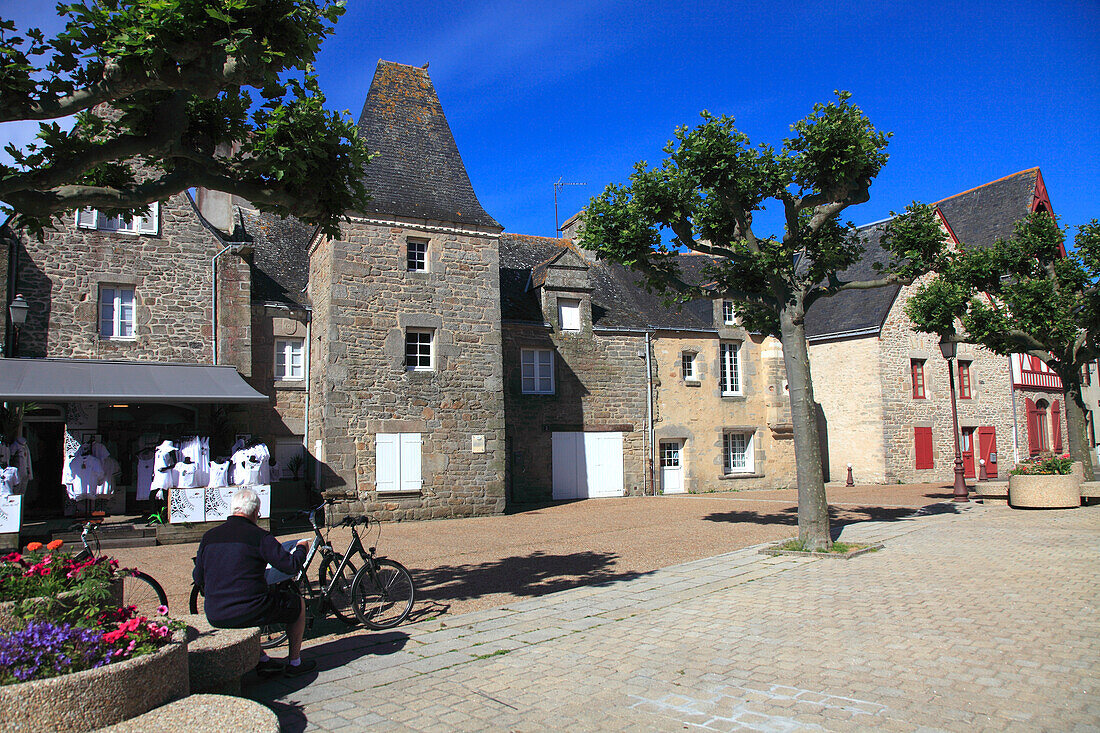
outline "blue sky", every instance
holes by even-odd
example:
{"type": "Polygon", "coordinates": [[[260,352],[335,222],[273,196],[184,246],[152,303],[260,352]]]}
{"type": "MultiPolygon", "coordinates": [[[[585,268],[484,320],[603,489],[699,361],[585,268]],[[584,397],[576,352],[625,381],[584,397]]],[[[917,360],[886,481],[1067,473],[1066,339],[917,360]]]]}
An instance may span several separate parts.
{"type": "MultiPolygon", "coordinates": [[[[1098,2],[964,2],[942,3],[864,2],[474,2],[379,3],[349,0],[349,10],[322,50],[317,69],[331,106],[358,116],[378,58],[418,65],[426,62],[481,204],[509,231],[550,236],[554,229],[553,181],[587,182],[589,186],[564,188],[559,202],[563,220],[611,182],[623,182],[637,159],[658,163],[676,125],[697,123],[700,110],[733,115],[753,140],[779,145],[793,123],[838,89],[848,89],[878,128],[894,132],[889,163],[872,188],[871,201],[844,213],[857,224],[881,219],[915,199],[931,202],[1026,168],[1041,167],[1055,211],[1071,226],[1100,216],[1100,12],[1098,2]]],[[[30,4],[2,0],[3,13],[21,20],[30,4]]],[[[54,2],[33,3],[48,13],[54,2]]]]}

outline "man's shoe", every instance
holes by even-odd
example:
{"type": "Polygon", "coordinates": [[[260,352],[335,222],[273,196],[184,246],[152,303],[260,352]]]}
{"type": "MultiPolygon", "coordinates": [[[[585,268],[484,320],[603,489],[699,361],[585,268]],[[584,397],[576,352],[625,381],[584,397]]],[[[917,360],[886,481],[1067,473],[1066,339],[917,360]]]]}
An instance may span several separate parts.
{"type": "Polygon", "coordinates": [[[283,674],[285,664],[274,659],[270,659],[265,661],[260,661],[255,668],[256,674],[262,678],[269,678],[283,674]]]}
{"type": "Polygon", "coordinates": [[[286,677],[297,677],[316,670],[317,664],[315,660],[302,659],[298,665],[292,665],[288,663],[283,666],[283,675],[286,677]]]}

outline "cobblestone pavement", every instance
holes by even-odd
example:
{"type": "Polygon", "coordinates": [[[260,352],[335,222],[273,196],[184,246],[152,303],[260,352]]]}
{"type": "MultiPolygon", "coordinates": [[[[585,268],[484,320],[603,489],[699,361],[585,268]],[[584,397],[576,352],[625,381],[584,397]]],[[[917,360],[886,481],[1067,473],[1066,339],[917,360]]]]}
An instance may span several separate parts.
{"type": "Polygon", "coordinates": [[[481,611],[370,634],[362,632],[308,647],[305,654],[319,661],[318,674],[253,684],[245,692],[277,709],[286,730],[702,730],[1095,730],[1100,728],[1100,619],[1097,612],[1097,571],[1100,566],[1100,507],[1031,512],[968,504],[960,513],[928,511],[901,521],[860,523],[843,528],[843,541],[885,541],[886,549],[846,561],[764,556],[748,548],[602,585],[572,589],[481,611]]]}

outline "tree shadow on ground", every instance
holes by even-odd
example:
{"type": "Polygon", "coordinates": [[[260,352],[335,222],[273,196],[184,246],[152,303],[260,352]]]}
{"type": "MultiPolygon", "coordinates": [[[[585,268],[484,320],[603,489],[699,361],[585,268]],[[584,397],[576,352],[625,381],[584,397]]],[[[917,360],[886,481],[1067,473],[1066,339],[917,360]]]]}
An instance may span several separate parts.
{"type": "Polygon", "coordinates": [[[619,556],[615,553],[583,552],[564,554],[550,554],[539,551],[525,556],[513,556],[478,564],[442,565],[427,569],[412,570],[417,585],[418,607],[425,600],[446,607],[447,600],[467,600],[491,594],[505,594],[534,597],[577,587],[634,579],[644,574],[636,572],[616,572],[613,566],[619,556]]]}
{"type": "MultiPolygon", "coordinates": [[[[846,505],[841,507],[829,506],[830,527],[833,540],[837,540],[845,526],[864,522],[881,521],[905,521],[932,514],[958,513],[956,505],[948,503],[936,503],[919,509],[907,507],[854,506],[846,505]]],[[[778,512],[766,513],[751,511],[733,511],[712,513],[702,518],[706,521],[768,525],[780,525],[797,526],[798,521],[796,505],[778,512]]]]}
{"type": "Polygon", "coordinates": [[[276,678],[268,680],[261,679],[253,671],[246,674],[242,681],[245,696],[263,704],[273,710],[279,718],[280,730],[284,733],[300,733],[306,729],[308,721],[301,704],[294,701],[293,694],[305,688],[327,672],[343,666],[359,658],[374,655],[388,655],[403,650],[409,638],[408,634],[399,631],[373,632],[362,631],[353,635],[348,635],[320,644],[306,647],[303,657],[317,661],[317,670],[296,678],[276,678]],[[279,701],[275,698],[291,698],[285,701],[279,701]]]}

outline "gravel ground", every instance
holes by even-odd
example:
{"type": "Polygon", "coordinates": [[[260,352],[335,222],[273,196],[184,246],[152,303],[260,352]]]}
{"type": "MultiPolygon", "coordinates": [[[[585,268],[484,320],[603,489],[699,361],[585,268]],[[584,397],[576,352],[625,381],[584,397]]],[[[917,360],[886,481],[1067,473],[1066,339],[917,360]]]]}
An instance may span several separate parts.
{"type": "MultiPolygon", "coordinates": [[[[520,598],[536,596],[578,586],[634,577],[661,568],[796,535],[797,491],[778,490],[592,500],[525,508],[504,516],[384,524],[371,527],[369,544],[377,545],[379,553],[397,559],[414,572],[419,597],[412,618],[418,620],[496,607],[520,598]]],[[[921,507],[951,499],[950,486],[920,485],[829,487],[828,494],[834,517],[834,534],[847,523],[900,518],[921,507]]],[[[185,612],[196,543],[110,550],[123,566],[138,567],[158,579],[168,592],[170,605],[185,612]]],[[[350,530],[333,529],[330,536],[337,550],[348,546],[350,530]]],[[[282,539],[309,536],[293,532],[282,539]]]]}

